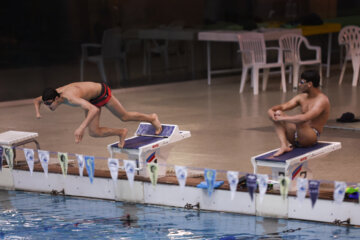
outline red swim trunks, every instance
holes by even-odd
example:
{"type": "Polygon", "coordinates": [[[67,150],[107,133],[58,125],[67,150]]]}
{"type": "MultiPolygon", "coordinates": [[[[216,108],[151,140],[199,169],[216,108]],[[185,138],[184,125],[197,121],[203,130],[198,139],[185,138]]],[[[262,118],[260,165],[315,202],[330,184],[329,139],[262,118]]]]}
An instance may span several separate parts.
{"type": "Polygon", "coordinates": [[[104,83],[102,83],[102,87],[100,95],[95,98],[91,99],[90,102],[91,103],[96,106],[99,107],[101,107],[105,105],[110,100],[111,96],[111,89],[104,83]]]}

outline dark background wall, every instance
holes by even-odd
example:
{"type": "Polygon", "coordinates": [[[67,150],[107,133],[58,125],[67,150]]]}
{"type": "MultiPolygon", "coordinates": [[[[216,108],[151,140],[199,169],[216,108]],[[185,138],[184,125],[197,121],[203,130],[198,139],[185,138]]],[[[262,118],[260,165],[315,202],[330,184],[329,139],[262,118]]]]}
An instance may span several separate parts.
{"type": "MultiPolygon", "coordinates": [[[[221,23],[238,24],[250,29],[262,22],[299,22],[310,13],[315,13],[323,19],[358,15],[360,11],[360,1],[354,0],[212,0],[68,0],[5,0],[0,2],[0,72],[0,96],[0,101],[27,97],[31,97],[33,93],[29,91],[22,96],[4,90],[10,80],[13,84],[26,78],[34,84],[28,86],[47,85],[53,82],[57,85],[73,81],[78,81],[79,61],[81,51],[80,44],[87,42],[101,42],[103,30],[115,27],[121,27],[123,31],[157,27],[161,25],[178,24],[185,28],[207,29],[211,26],[221,23]],[[74,68],[66,75],[64,70],[58,75],[53,68],[59,65],[66,65],[74,68]],[[30,68],[35,69],[36,74],[29,73],[21,75],[22,70],[30,68]],[[60,77],[67,79],[62,81],[60,77]]],[[[214,46],[215,54],[219,52],[220,60],[214,62],[214,67],[224,67],[236,65],[235,47],[219,43],[214,46]]],[[[195,52],[197,59],[197,78],[206,77],[205,47],[203,42],[197,42],[195,52]]],[[[154,78],[162,81],[168,79],[187,80],[191,79],[188,70],[181,71],[173,71],[172,75],[159,71],[154,78]]],[[[129,56],[137,66],[142,64],[142,44],[137,44],[129,56]]],[[[137,85],[149,83],[147,76],[141,76],[129,73],[137,85]]],[[[186,47],[180,46],[182,53],[186,47]]],[[[130,71],[140,71],[133,67],[130,71]]]]}

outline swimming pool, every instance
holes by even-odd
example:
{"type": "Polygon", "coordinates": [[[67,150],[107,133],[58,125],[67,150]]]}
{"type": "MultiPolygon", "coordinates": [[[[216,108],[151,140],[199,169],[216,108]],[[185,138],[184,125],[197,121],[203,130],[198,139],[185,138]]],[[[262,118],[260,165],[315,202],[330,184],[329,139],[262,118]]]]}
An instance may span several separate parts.
{"type": "Polygon", "coordinates": [[[270,239],[353,239],[360,238],[360,228],[338,226],[312,222],[267,218],[226,213],[210,212],[167,207],[127,203],[103,200],[78,198],[58,195],[56,196],[45,194],[16,191],[0,191],[0,239],[7,239],[270,239]]]}

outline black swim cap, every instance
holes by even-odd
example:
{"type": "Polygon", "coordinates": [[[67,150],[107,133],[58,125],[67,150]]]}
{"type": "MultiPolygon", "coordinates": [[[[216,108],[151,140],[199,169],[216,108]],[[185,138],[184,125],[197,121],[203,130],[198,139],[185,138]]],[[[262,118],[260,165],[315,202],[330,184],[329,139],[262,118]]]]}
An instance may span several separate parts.
{"type": "Polygon", "coordinates": [[[42,100],[44,101],[51,100],[55,100],[55,99],[57,96],[60,97],[60,95],[55,89],[51,88],[45,88],[42,95],[42,100]]]}

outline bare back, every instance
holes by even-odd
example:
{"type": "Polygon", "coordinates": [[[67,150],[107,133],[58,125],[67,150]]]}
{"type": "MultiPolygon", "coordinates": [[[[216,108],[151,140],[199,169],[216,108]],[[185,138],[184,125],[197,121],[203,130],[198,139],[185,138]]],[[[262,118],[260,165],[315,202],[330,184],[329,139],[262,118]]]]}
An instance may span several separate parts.
{"type": "Polygon", "coordinates": [[[328,98],[325,94],[321,93],[320,93],[313,97],[309,97],[308,94],[301,94],[299,101],[302,113],[305,114],[309,112],[316,112],[315,116],[310,120],[310,126],[315,129],[319,131],[319,133],[322,133],[324,125],[325,125],[328,119],[330,111],[330,103],[328,98]]]}
{"type": "Polygon", "coordinates": [[[91,99],[95,98],[99,95],[100,95],[102,87],[100,83],[90,82],[74,82],[56,89],[60,94],[66,98],[70,97],[68,96],[78,97],[88,101],[91,99]]]}

